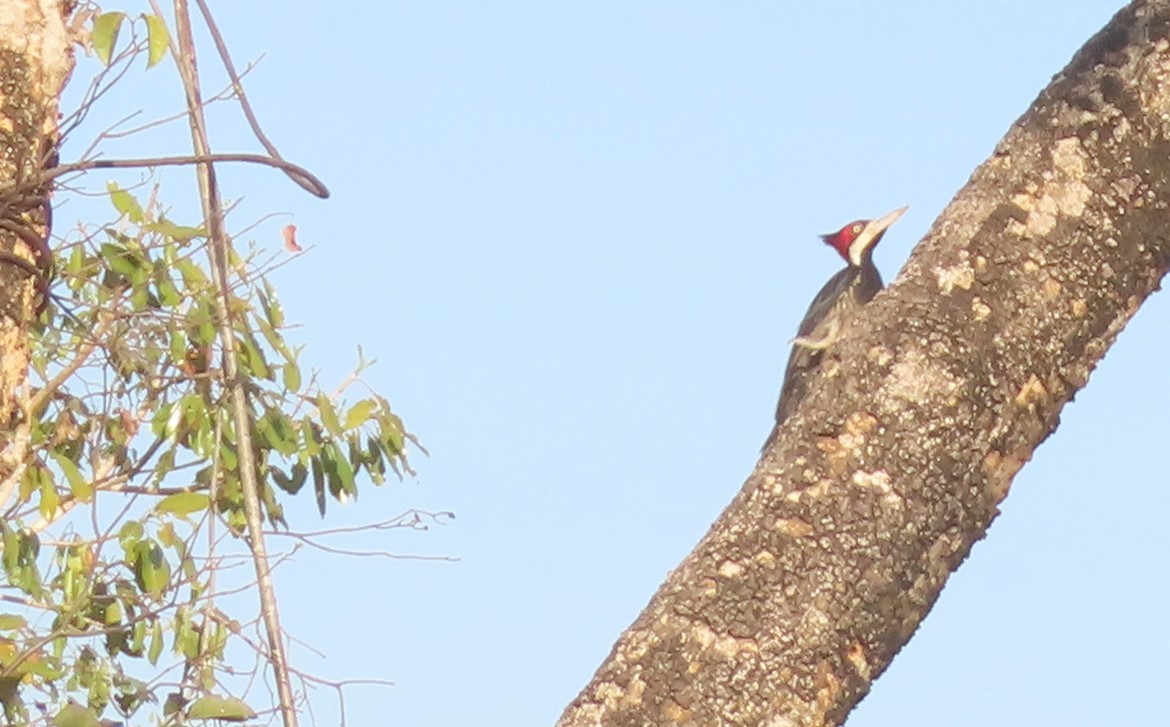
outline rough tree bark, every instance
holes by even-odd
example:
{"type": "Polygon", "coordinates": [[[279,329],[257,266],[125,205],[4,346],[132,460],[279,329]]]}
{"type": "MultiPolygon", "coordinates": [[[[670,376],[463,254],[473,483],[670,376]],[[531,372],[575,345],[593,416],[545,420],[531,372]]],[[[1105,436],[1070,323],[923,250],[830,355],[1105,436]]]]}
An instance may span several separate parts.
{"type": "Polygon", "coordinates": [[[987,530],[1019,469],[1058,424],[1060,412],[1170,265],[1170,0],[1138,0],[1119,12],[1050,84],[941,215],[893,285],[877,297],[829,355],[825,371],[737,496],[699,545],[670,576],[557,724],[562,725],[834,725],[841,724],[930,610],[946,580],[987,530]]]}
{"type": "Polygon", "coordinates": [[[54,156],[60,93],[74,64],[65,20],[72,11],[72,0],[0,0],[0,448],[5,454],[0,460],[0,480],[7,476],[19,455],[11,446],[14,429],[22,416],[15,397],[19,386],[26,378],[28,363],[28,335],[43,293],[39,280],[48,264],[46,240],[51,219],[46,187],[29,186],[25,181],[36,178],[54,156]]]}

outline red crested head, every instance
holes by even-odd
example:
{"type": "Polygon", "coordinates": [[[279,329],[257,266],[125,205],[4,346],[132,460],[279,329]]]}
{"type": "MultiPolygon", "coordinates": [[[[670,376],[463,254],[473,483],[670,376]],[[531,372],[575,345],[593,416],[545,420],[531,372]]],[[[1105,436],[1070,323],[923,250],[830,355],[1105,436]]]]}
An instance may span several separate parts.
{"type": "Polygon", "coordinates": [[[836,250],[847,263],[854,266],[860,266],[868,253],[872,251],[890,226],[905,213],[908,207],[902,207],[874,220],[857,220],[846,225],[836,232],[820,236],[824,241],[836,250]]]}
{"type": "Polygon", "coordinates": [[[842,258],[849,262],[849,249],[851,244],[861,233],[870,220],[857,220],[846,225],[836,232],[820,236],[824,242],[837,251],[842,258]]]}

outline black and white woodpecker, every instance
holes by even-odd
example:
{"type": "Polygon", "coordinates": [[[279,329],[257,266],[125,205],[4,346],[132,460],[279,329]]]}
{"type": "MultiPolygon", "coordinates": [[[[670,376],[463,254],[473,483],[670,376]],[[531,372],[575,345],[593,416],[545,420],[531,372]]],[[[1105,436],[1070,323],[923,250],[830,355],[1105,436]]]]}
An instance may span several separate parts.
{"type": "Polygon", "coordinates": [[[909,209],[904,206],[876,219],[852,221],[836,232],[820,236],[826,243],[840,254],[847,264],[826,283],[814,299],[800,324],[788,362],[776,411],[776,424],[764,445],[764,451],[772,444],[784,422],[804,397],[809,383],[821,363],[823,352],[837,341],[859,309],[871,300],[883,287],[882,278],[872,258],[874,249],[890,226],[909,209]]]}

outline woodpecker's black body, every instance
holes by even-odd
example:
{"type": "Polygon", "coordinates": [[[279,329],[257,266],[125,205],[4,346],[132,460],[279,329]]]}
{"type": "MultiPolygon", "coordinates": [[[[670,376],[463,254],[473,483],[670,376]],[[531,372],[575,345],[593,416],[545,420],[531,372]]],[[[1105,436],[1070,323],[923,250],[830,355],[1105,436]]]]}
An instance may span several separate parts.
{"type": "Polygon", "coordinates": [[[808,386],[821,363],[826,349],[836,341],[848,326],[857,311],[872,299],[883,287],[882,278],[872,259],[873,251],[888,227],[907,210],[903,207],[875,220],[861,220],[851,223],[835,233],[821,237],[847,261],[846,267],[836,273],[822,288],[813,301],[800,324],[788,362],[776,412],[776,424],[764,445],[765,450],[772,444],[782,425],[806,394],[808,386]]]}

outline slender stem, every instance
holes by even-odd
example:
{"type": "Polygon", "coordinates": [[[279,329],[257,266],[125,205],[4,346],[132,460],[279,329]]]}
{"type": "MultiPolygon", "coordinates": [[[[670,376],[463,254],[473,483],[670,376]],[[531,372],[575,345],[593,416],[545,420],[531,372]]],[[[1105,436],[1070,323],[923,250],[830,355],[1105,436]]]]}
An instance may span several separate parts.
{"type": "Polygon", "coordinates": [[[203,154],[122,159],[92,159],[53,166],[19,184],[0,190],[0,199],[6,199],[23,191],[39,187],[45,183],[68,174],[96,169],[109,169],[150,168],[164,166],[178,166],[224,162],[238,162],[260,164],[281,170],[306,191],[320,198],[327,198],[330,192],[323,182],[307,169],[283,159],[266,155],[247,153],[210,153],[203,154]]]}
{"type": "MultiPolygon", "coordinates": [[[[219,332],[223,349],[223,366],[226,386],[230,390],[232,413],[236,430],[237,453],[249,542],[256,571],[261,611],[269,644],[269,661],[273,669],[284,727],[297,727],[297,714],[274,585],[264,539],[257,466],[253,453],[251,421],[246,392],[240,371],[230,303],[231,288],[228,264],[230,241],[225,230],[221,203],[214,166],[209,162],[202,162],[197,166],[205,218],[211,243],[209,247],[214,274],[220,291],[217,301],[219,332]]],[[[186,93],[194,149],[197,155],[206,156],[210,154],[200,95],[195,49],[186,0],[174,0],[179,51],[176,56],[186,93]]]]}
{"type": "Polygon", "coordinates": [[[54,178],[72,172],[93,169],[124,168],[135,168],[199,164],[203,165],[213,162],[240,162],[260,164],[273,167],[282,171],[301,187],[315,196],[326,199],[329,195],[328,189],[321,180],[305,168],[279,157],[247,153],[223,153],[213,154],[209,152],[188,156],[171,156],[135,159],[96,159],[66,164],[47,170],[46,174],[54,178]]]}

